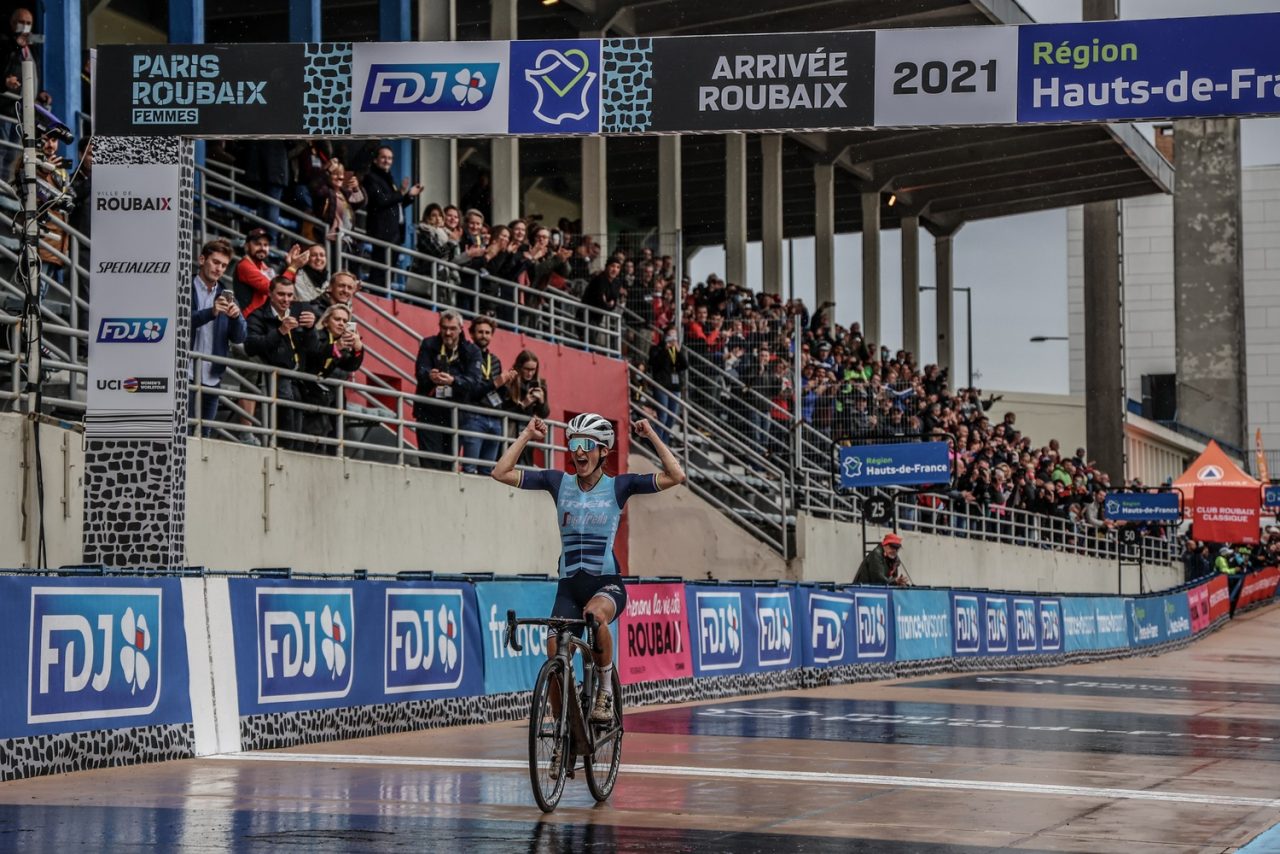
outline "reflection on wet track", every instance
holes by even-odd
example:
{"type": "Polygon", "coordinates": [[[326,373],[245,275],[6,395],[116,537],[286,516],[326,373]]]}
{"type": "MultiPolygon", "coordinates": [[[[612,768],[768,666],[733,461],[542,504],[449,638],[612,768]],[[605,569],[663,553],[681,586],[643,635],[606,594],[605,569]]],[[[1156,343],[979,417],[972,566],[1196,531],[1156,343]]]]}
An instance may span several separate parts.
{"type": "Polygon", "coordinates": [[[1003,674],[964,675],[905,683],[914,688],[935,688],[1022,693],[1072,694],[1091,696],[1118,696],[1221,702],[1252,702],[1280,704],[1280,684],[1243,684],[1209,680],[1180,680],[1145,677],[1122,679],[1101,679],[1082,676],[1054,676],[1047,673],[1032,674],[1012,673],[1003,674]]]}

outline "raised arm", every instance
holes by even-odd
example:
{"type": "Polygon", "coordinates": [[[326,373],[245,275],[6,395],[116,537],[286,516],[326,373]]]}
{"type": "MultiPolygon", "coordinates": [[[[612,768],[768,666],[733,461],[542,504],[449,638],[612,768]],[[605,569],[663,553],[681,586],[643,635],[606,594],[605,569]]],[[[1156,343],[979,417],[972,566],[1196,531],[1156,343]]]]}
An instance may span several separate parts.
{"type": "Polygon", "coordinates": [[[647,419],[641,419],[634,423],[633,428],[638,435],[649,440],[658,454],[664,470],[657,475],[656,480],[659,490],[664,490],[682,484],[686,481],[686,476],[682,468],[671,451],[660,438],[647,419]]]}
{"type": "Polygon", "coordinates": [[[546,424],[539,418],[534,417],[526,426],[514,442],[508,446],[491,471],[492,478],[510,486],[520,486],[521,474],[515,466],[524,450],[530,441],[544,441],[547,434],[546,424]]]}

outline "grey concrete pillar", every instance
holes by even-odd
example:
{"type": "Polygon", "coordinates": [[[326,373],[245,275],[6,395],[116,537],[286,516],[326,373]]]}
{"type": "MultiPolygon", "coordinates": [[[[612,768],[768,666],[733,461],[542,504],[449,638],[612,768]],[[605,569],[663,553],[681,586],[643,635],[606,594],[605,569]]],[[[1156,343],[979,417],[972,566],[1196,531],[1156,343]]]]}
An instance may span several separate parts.
{"type": "Polygon", "coordinates": [[[880,277],[880,195],[878,191],[861,193],[862,211],[862,315],[861,319],[864,341],[881,345],[880,310],[881,306],[880,277]]]}
{"type": "MultiPolygon", "coordinates": [[[[936,326],[937,346],[936,362],[943,370],[951,370],[954,366],[954,336],[953,245],[954,233],[935,237],[936,326]]],[[[957,378],[951,375],[950,380],[952,388],[958,387],[957,378]]]]}
{"type": "Polygon", "coordinates": [[[919,219],[915,216],[904,216],[901,221],[902,314],[903,336],[902,348],[910,352],[918,359],[920,354],[919,277],[919,219]]]}
{"type": "Polygon", "coordinates": [[[1238,119],[1194,119],[1175,122],[1175,164],[1177,176],[1174,198],[1175,353],[1178,421],[1202,432],[1241,447],[1247,447],[1247,399],[1242,236],[1240,127],[1238,119]]]}
{"type": "MultiPolygon", "coordinates": [[[[518,140],[514,138],[496,138],[491,141],[491,172],[492,218],[493,222],[506,222],[518,217],[521,210],[519,156],[518,140]]],[[[494,40],[513,40],[518,37],[517,28],[518,13],[517,0],[490,0],[491,20],[490,37],[494,40]]]]}
{"type": "MultiPolygon", "coordinates": [[[[419,139],[416,144],[418,163],[418,176],[425,188],[418,200],[419,208],[432,201],[456,204],[459,200],[456,139],[419,139]]],[[[417,38],[421,41],[453,41],[456,37],[456,15],[455,0],[417,0],[417,38]]]]}
{"type": "MultiPolygon", "coordinates": [[[[814,169],[815,195],[815,254],[816,304],[814,311],[825,302],[835,302],[834,235],[835,196],[834,187],[834,167],[829,164],[815,164],[814,169]]],[[[834,319],[834,311],[830,316],[834,319]]]]}
{"type": "Polygon", "coordinates": [[[612,249],[609,238],[608,213],[607,156],[606,138],[601,136],[588,136],[581,139],[581,197],[582,233],[596,237],[606,252],[612,249]]]}
{"type": "Polygon", "coordinates": [[[1119,201],[1087,203],[1083,209],[1083,253],[1084,299],[1088,315],[1084,330],[1086,422],[1086,450],[1101,470],[1111,475],[1115,484],[1120,485],[1125,475],[1124,454],[1125,394],[1123,386],[1123,342],[1121,325],[1122,287],[1119,241],[1119,201]]]}
{"type": "Polygon", "coordinates": [[[660,136],[658,142],[658,152],[659,156],[658,171],[659,231],[662,245],[676,246],[675,235],[682,230],[682,159],[681,136],[660,136]]]}
{"type": "Polygon", "coordinates": [[[726,135],[725,238],[726,267],[725,276],[727,282],[742,285],[746,285],[747,263],[747,159],[745,134],[731,134],[726,135]]]}
{"type": "Polygon", "coordinates": [[[762,229],[763,291],[780,296],[783,292],[783,186],[782,163],[782,135],[770,134],[761,136],[762,154],[762,229]]]}

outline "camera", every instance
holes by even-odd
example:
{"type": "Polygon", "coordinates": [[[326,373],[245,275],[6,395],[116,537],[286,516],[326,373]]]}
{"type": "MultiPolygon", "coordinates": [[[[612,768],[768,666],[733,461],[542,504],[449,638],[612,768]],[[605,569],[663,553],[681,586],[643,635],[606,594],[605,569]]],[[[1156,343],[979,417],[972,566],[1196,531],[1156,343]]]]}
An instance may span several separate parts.
{"type": "Polygon", "coordinates": [[[357,328],[357,323],[354,321],[348,321],[345,325],[345,329],[346,333],[351,334],[355,333],[357,328]]]}
{"type": "Polygon", "coordinates": [[[58,118],[50,111],[39,104],[34,104],[37,134],[40,137],[51,136],[65,144],[73,143],[73,136],[68,126],[58,118]]]}

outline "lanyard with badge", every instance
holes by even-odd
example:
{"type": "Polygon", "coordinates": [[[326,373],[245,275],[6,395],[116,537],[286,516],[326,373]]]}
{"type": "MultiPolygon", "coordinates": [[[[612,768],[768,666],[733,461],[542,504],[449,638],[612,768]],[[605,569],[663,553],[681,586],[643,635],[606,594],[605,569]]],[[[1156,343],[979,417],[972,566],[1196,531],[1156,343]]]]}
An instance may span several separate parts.
{"type": "MultiPolygon", "coordinates": [[[[481,370],[482,376],[486,381],[490,381],[493,371],[493,358],[491,353],[485,352],[485,362],[481,370]]],[[[485,398],[486,402],[492,407],[496,408],[500,407],[502,401],[500,396],[495,388],[488,393],[485,398]]]]}
{"type": "Polygon", "coordinates": [[[672,387],[678,387],[680,384],[680,374],[676,367],[678,360],[678,349],[673,346],[667,348],[667,352],[672,363],[671,374],[671,383],[672,387]]]}
{"type": "MultiPolygon", "coordinates": [[[[446,368],[451,368],[454,363],[458,360],[458,355],[459,351],[456,347],[451,354],[446,354],[445,346],[442,344],[440,348],[439,359],[443,361],[446,368]]],[[[433,390],[433,396],[439,399],[451,399],[453,395],[453,388],[448,385],[437,385],[433,390]]]]}

